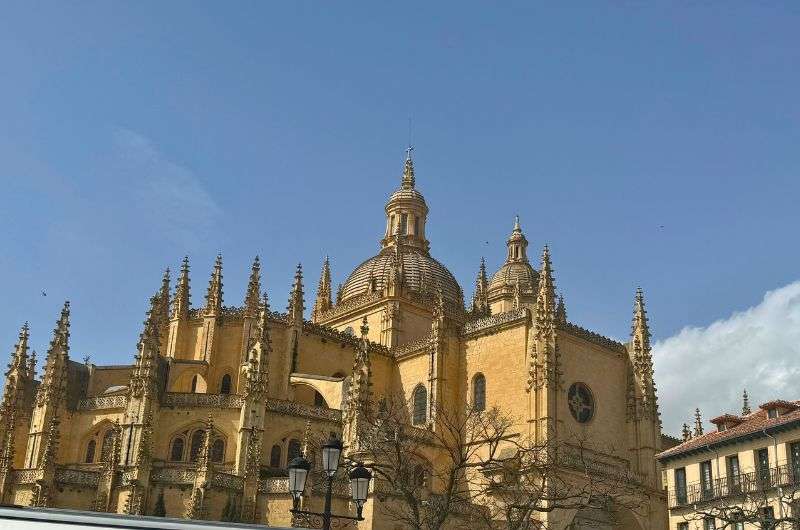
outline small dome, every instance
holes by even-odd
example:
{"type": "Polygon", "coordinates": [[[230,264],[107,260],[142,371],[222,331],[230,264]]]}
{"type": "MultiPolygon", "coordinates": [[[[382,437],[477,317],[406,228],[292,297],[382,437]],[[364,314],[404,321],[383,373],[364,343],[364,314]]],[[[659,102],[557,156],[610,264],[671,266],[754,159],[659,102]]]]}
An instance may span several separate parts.
{"type": "Polygon", "coordinates": [[[388,205],[396,201],[405,200],[412,200],[421,202],[425,205],[425,200],[423,196],[417,189],[413,188],[407,188],[401,187],[392,193],[388,200],[388,205]]]}
{"type": "MultiPolygon", "coordinates": [[[[450,271],[442,264],[422,251],[413,247],[403,246],[400,254],[402,258],[404,277],[404,288],[422,294],[426,293],[433,294],[441,288],[443,298],[463,307],[463,293],[458,283],[450,271]]],[[[352,272],[342,287],[342,301],[364,294],[373,290],[380,291],[386,286],[390,273],[395,254],[394,248],[385,248],[377,255],[363,262],[352,272]]]]}
{"type": "Polygon", "coordinates": [[[522,261],[518,262],[507,262],[501,266],[499,270],[494,274],[490,282],[488,292],[490,297],[495,293],[503,291],[505,289],[515,289],[518,281],[520,285],[520,290],[522,294],[529,294],[537,292],[539,275],[527,261],[522,261]]]}

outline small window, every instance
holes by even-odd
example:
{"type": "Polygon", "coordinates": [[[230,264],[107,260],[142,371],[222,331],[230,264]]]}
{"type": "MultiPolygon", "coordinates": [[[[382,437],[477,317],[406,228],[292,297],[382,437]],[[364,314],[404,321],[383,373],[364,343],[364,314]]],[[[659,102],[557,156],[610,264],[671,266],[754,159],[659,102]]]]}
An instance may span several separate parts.
{"type": "Polygon", "coordinates": [[[406,235],[407,233],[408,218],[408,214],[404,213],[402,215],[401,213],[400,230],[400,234],[402,235],[406,235]]]}
{"type": "Polygon", "coordinates": [[[774,529],[776,526],[774,509],[772,506],[768,506],[761,509],[762,529],[765,530],[774,529]]]}
{"type": "Polygon", "coordinates": [[[765,487],[770,485],[771,481],[770,480],[769,455],[767,448],[762,448],[756,451],[756,457],[758,476],[761,485],[765,487]]]}
{"type": "Polygon", "coordinates": [[[713,477],[711,461],[705,461],[700,464],[701,492],[703,499],[708,499],[713,497],[713,477]]]}
{"type": "Polygon", "coordinates": [[[271,449],[270,456],[270,468],[279,468],[281,461],[281,447],[278,445],[273,445],[271,449]]]}
{"type": "Polygon", "coordinates": [[[178,437],[173,440],[170,452],[170,461],[177,462],[183,461],[184,455],[184,449],[185,443],[183,437],[178,437]]]}
{"type": "Polygon", "coordinates": [[[191,462],[196,462],[203,445],[205,434],[204,430],[197,430],[192,434],[190,451],[189,460],[191,462]]]}
{"type": "Polygon", "coordinates": [[[198,377],[197,375],[194,375],[191,382],[191,387],[190,391],[191,393],[195,393],[197,389],[198,377]]]}
{"type": "Polygon", "coordinates": [[[287,464],[291,462],[295,458],[301,456],[302,451],[301,447],[301,442],[296,439],[291,439],[288,445],[287,460],[287,464]]]}
{"type": "Polygon", "coordinates": [[[217,438],[212,444],[211,449],[211,461],[217,463],[223,462],[224,458],[224,442],[221,438],[217,438]]]}
{"type": "Polygon", "coordinates": [[[704,530],[715,530],[715,519],[712,517],[708,517],[704,518],[704,530]]]}
{"type": "Polygon", "coordinates": [[[414,219],[414,234],[415,236],[419,236],[420,235],[419,230],[419,218],[415,216],[414,219]]]}
{"type": "Polygon", "coordinates": [[[776,408],[772,408],[768,410],[768,418],[773,419],[778,418],[778,411],[776,408]]]}
{"type": "Polygon", "coordinates": [[[686,472],[685,468],[678,468],[674,470],[674,476],[676,500],[678,505],[687,505],[687,491],[686,472]]]}
{"type": "Polygon", "coordinates": [[[485,410],[486,404],[486,382],[484,374],[479,373],[473,377],[473,406],[475,410],[480,411],[485,410]]]}
{"type": "Polygon", "coordinates": [[[412,423],[415,425],[419,425],[424,424],[427,420],[427,390],[420,384],[414,390],[412,399],[413,405],[412,423]]]}
{"type": "Polygon", "coordinates": [[[96,446],[96,441],[93,439],[88,442],[88,443],[85,455],[85,463],[92,463],[94,462],[96,446]]]}
{"type": "Polygon", "coordinates": [[[729,493],[741,493],[741,472],[739,462],[738,455],[732,455],[727,458],[727,474],[729,493]]]}
{"type": "Polygon", "coordinates": [[[229,374],[225,374],[221,380],[220,389],[220,394],[231,394],[231,377],[229,374]]]}

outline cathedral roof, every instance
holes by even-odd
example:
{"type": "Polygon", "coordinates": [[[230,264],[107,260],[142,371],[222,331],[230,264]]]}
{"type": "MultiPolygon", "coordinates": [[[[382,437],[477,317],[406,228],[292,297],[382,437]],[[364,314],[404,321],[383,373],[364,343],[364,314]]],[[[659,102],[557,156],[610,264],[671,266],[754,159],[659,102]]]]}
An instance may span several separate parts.
{"type": "MultiPolygon", "coordinates": [[[[422,295],[428,294],[433,295],[441,288],[443,298],[450,301],[463,306],[463,294],[461,288],[453,275],[445,266],[425,252],[414,247],[402,246],[400,252],[404,279],[403,288],[422,295]]],[[[343,285],[341,301],[373,291],[380,291],[386,286],[395,260],[395,251],[391,248],[383,248],[381,252],[365,261],[354,270],[343,285]]]]}

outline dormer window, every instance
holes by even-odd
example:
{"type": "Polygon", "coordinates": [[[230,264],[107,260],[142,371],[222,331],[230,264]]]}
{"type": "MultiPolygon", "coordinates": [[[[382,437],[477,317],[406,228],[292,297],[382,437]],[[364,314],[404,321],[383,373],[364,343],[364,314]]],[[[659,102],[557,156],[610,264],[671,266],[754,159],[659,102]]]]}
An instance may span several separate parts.
{"type": "Polygon", "coordinates": [[[773,419],[778,418],[779,414],[779,412],[777,408],[772,408],[768,409],[768,418],[773,419]]]}

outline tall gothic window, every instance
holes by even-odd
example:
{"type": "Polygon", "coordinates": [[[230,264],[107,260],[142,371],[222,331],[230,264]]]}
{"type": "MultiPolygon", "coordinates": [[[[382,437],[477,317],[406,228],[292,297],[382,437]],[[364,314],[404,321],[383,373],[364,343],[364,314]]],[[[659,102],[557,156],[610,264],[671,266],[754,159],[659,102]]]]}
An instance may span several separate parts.
{"type": "Polygon", "coordinates": [[[193,393],[195,393],[197,389],[198,377],[197,375],[194,375],[191,382],[191,388],[190,392],[193,393]]]}
{"type": "Polygon", "coordinates": [[[486,383],[485,376],[478,372],[473,379],[473,406],[476,411],[481,411],[485,410],[486,404],[486,383]]]}
{"type": "Polygon", "coordinates": [[[213,443],[211,447],[211,461],[217,463],[223,462],[224,458],[224,442],[221,438],[217,438],[213,443]]]}
{"type": "Polygon", "coordinates": [[[221,381],[220,390],[220,394],[231,394],[231,377],[229,374],[225,374],[221,381]]]}
{"type": "Polygon", "coordinates": [[[178,437],[173,440],[171,447],[170,454],[170,460],[176,462],[183,461],[184,455],[184,449],[185,443],[183,437],[178,437]]]}
{"type": "Polygon", "coordinates": [[[279,468],[281,460],[281,446],[276,444],[272,446],[270,454],[270,467],[275,468],[279,468]]]}
{"type": "Polygon", "coordinates": [[[94,461],[96,446],[96,441],[93,439],[88,442],[85,458],[85,463],[93,463],[94,461]]]}
{"type": "Polygon", "coordinates": [[[413,406],[412,423],[415,425],[420,425],[425,423],[427,419],[427,391],[424,386],[420,384],[414,389],[412,400],[413,406]]]}
{"type": "Polygon", "coordinates": [[[204,430],[197,430],[192,434],[191,441],[189,460],[193,462],[197,461],[198,457],[203,445],[205,434],[204,430]]]}

